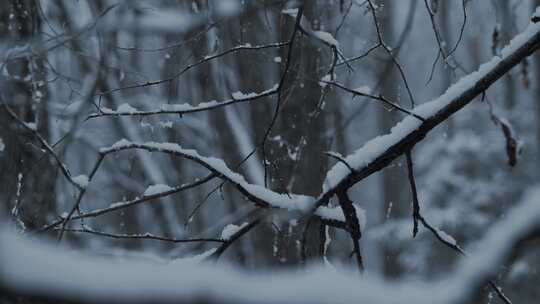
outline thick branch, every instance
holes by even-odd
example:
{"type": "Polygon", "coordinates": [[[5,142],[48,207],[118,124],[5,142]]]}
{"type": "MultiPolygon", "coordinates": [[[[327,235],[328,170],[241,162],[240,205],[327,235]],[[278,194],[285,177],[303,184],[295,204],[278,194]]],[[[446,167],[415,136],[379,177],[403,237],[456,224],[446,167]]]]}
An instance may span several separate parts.
{"type": "Polygon", "coordinates": [[[501,51],[502,58],[495,57],[489,62],[481,66],[479,70],[463,78],[447,90],[445,94],[433,101],[419,106],[412,112],[426,119],[423,123],[410,116],[405,118],[393,128],[389,134],[375,138],[351,155],[346,158],[347,161],[356,171],[352,173],[346,166],[341,163],[336,164],[327,174],[324,191],[318,201],[317,206],[321,205],[338,192],[346,190],[365,178],[389,165],[395,159],[412,148],[416,144],[425,138],[426,134],[468,104],[476,97],[480,95],[494,83],[525,58],[535,52],[540,46],[540,25],[531,23],[523,33],[515,37],[509,45],[501,51]]]}
{"type": "Polygon", "coordinates": [[[354,253],[356,258],[358,267],[360,272],[364,271],[363,260],[361,254],[359,241],[361,237],[361,230],[360,225],[353,202],[350,199],[345,191],[337,193],[339,204],[345,216],[345,218],[353,244],[354,253]]]}

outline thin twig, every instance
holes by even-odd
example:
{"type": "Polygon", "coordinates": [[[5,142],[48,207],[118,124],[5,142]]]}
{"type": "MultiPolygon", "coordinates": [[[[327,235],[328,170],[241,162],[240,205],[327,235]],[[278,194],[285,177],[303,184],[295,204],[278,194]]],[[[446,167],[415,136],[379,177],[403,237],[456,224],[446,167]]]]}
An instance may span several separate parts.
{"type": "MultiPolygon", "coordinates": [[[[222,239],[208,238],[202,238],[182,239],[170,238],[159,236],[154,235],[150,233],[138,234],[118,234],[110,233],[99,231],[86,227],[84,228],[72,228],[64,229],[65,232],[79,233],[83,233],[110,238],[119,239],[135,239],[154,240],[175,243],[184,243],[207,242],[214,242],[223,243],[227,241],[222,239]]],[[[60,230],[59,228],[54,230],[60,230]]]]}

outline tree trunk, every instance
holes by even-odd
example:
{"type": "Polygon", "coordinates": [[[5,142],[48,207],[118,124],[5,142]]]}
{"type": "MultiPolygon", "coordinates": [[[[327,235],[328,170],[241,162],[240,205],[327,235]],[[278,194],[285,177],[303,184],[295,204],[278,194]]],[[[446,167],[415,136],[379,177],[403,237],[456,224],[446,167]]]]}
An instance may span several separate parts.
{"type": "MultiPolygon", "coordinates": [[[[27,229],[39,227],[47,221],[54,210],[55,195],[54,190],[57,171],[49,155],[44,155],[40,145],[34,135],[25,130],[12,119],[2,110],[0,114],[0,136],[5,146],[4,151],[0,152],[0,200],[5,202],[6,211],[18,210],[27,229]],[[20,208],[12,209],[17,202],[20,208]],[[22,188],[18,189],[19,182],[22,188]]],[[[35,123],[36,129],[45,140],[49,140],[48,117],[46,108],[47,98],[47,90],[44,84],[45,74],[41,57],[26,57],[8,62],[0,76],[2,98],[16,113],[23,121],[30,123],[35,123]]],[[[41,24],[38,14],[37,4],[33,1],[19,0],[12,0],[0,3],[2,24],[9,25],[0,36],[5,37],[9,48],[25,47],[38,34],[41,24]]]]}
{"type": "MultiPolygon", "coordinates": [[[[535,94],[534,99],[537,100],[535,104],[536,108],[536,153],[537,157],[536,159],[538,176],[540,176],[540,155],[540,139],[540,102],[538,102],[540,98],[540,54],[536,53],[533,56],[535,71],[535,75],[534,79],[536,83],[534,83],[534,90],[535,94]]],[[[533,13],[536,7],[540,6],[540,0],[535,0],[534,2],[533,13]]]]}

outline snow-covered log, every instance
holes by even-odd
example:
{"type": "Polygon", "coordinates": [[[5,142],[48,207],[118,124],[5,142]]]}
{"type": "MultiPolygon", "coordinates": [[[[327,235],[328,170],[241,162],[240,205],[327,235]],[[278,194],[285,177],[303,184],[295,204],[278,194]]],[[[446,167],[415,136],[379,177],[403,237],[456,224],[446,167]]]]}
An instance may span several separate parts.
{"type": "Polygon", "coordinates": [[[368,274],[360,277],[355,273],[317,266],[297,272],[286,272],[249,274],[233,268],[219,265],[201,263],[199,258],[184,258],[162,263],[136,260],[121,260],[86,255],[18,236],[4,226],[0,234],[0,299],[21,296],[86,303],[106,302],[111,303],[171,303],[188,302],[211,303],[385,303],[445,303],[449,304],[466,303],[490,277],[496,274],[498,266],[506,260],[528,239],[540,236],[540,186],[527,192],[522,202],[503,219],[495,223],[482,240],[475,244],[468,257],[464,257],[450,276],[434,283],[410,279],[406,281],[388,282],[368,274]]]}

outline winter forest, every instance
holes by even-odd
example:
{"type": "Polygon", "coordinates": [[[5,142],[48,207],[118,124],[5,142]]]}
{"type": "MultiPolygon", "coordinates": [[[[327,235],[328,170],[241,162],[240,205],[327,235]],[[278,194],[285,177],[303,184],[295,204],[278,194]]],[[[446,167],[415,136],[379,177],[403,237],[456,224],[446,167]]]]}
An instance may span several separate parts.
{"type": "Polygon", "coordinates": [[[540,50],[540,0],[4,0],[0,4],[0,303],[539,303],[540,284],[540,50]]]}

